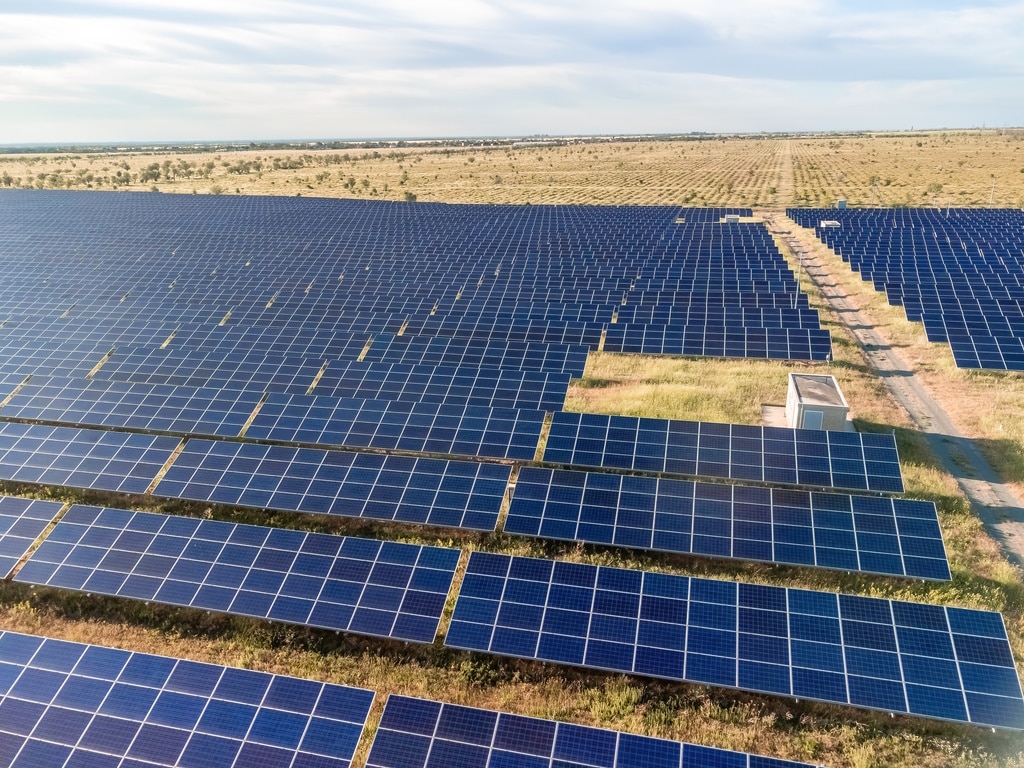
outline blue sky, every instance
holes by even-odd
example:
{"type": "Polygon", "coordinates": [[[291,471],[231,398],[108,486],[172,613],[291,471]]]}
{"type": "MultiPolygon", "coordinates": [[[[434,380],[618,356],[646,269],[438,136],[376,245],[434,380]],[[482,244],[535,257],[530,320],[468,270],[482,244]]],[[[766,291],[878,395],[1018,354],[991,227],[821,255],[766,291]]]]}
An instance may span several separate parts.
{"type": "Polygon", "coordinates": [[[889,129],[1024,125],[1024,2],[765,0],[533,0],[501,2],[478,0],[37,0],[0,4],[0,143],[222,140],[510,135],[889,129]]]}

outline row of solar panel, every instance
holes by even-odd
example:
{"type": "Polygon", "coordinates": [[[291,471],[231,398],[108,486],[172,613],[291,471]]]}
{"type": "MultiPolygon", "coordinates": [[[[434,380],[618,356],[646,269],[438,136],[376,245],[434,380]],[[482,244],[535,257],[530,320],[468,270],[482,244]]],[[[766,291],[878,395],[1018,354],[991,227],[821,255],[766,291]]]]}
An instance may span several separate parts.
{"type": "MultiPolygon", "coordinates": [[[[473,251],[474,260],[460,264],[444,263],[442,249],[410,241],[376,254],[377,244],[370,242],[357,258],[345,250],[326,249],[320,254],[293,254],[295,269],[290,271],[266,261],[266,255],[258,252],[253,259],[244,259],[253,243],[240,247],[228,244],[215,262],[169,254],[142,282],[132,281],[140,272],[137,264],[118,252],[106,254],[107,263],[125,267],[125,274],[113,277],[107,297],[178,294],[182,295],[225,294],[236,289],[260,285],[261,273],[268,269],[277,280],[271,284],[267,298],[305,293],[340,293],[382,277],[399,278],[403,286],[412,284],[400,271],[403,264],[434,280],[436,292],[488,282],[511,285],[546,281],[567,284],[574,280],[613,283],[623,280],[687,280],[693,277],[771,273],[781,264],[778,251],[773,244],[764,245],[756,238],[716,241],[714,231],[699,234],[705,241],[675,241],[649,248],[645,254],[629,253],[633,246],[607,249],[604,242],[595,247],[605,253],[580,254],[576,262],[569,246],[563,253],[569,260],[551,261],[549,252],[496,252],[485,243],[473,251]]],[[[22,259],[32,250],[37,251],[36,270],[49,278],[58,276],[54,265],[60,260],[59,252],[46,242],[32,249],[6,239],[9,252],[15,259],[22,259]]],[[[70,264],[82,264],[87,276],[94,270],[80,255],[104,246],[70,237],[73,252],[67,257],[70,264]]],[[[30,278],[10,271],[14,285],[24,285],[30,278]]],[[[268,236],[268,243],[280,247],[280,240],[268,236]]],[[[752,225],[751,232],[761,235],[763,228],[752,225]]],[[[460,252],[472,244],[455,245],[460,252]]],[[[214,235],[208,241],[224,240],[214,235]]]]}
{"type": "MultiPolygon", "coordinates": [[[[179,326],[199,327],[204,333],[214,335],[245,329],[251,331],[301,319],[305,333],[335,328],[341,319],[368,314],[389,318],[380,322],[382,332],[389,323],[399,325],[409,316],[436,312],[437,297],[403,301],[399,307],[393,294],[388,296],[388,306],[359,307],[359,293],[339,307],[339,302],[326,302],[291,304],[283,302],[251,312],[234,307],[219,307],[153,297],[140,297],[127,301],[113,301],[93,307],[55,303],[52,297],[42,294],[26,302],[21,296],[5,303],[2,310],[7,320],[0,334],[12,339],[49,330],[53,334],[101,334],[104,339],[113,339],[110,329],[94,327],[100,321],[125,327],[119,333],[138,327],[153,328],[153,339],[161,343],[179,326]]],[[[659,316],[670,310],[694,314],[698,324],[705,324],[704,317],[724,318],[727,312],[738,310],[807,308],[807,297],[794,291],[774,293],[744,293],[664,291],[605,291],[600,294],[576,291],[571,294],[537,287],[534,294],[483,293],[478,299],[464,291],[458,304],[460,311],[477,313],[508,312],[508,308],[526,303],[530,306],[571,307],[582,305],[617,308],[625,319],[632,319],[631,312],[644,321],[663,321],[659,316]]]]}
{"type": "MultiPolygon", "coordinates": [[[[1024,702],[1001,615],[980,611],[473,552],[458,597],[445,642],[453,647],[820,700],[1008,728],[1024,729],[1024,702]]],[[[454,550],[104,508],[73,506],[14,577],[19,582],[211,610],[330,629],[428,643],[434,640],[460,555],[454,550]]]]}
{"type": "MultiPolygon", "coordinates": [[[[53,293],[46,294],[55,302],[68,303],[60,309],[75,317],[111,309],[115,303],[126,303],[128,311],[149,302],[186,312],[188,302],[199,315],[228,309],[257,316],[265,309],[267,318],[275,315],[277,306],[315,309],[330,305],[350,311],[429,311],[432,307],[441,312],[457,311],[464,301],[499,300],[510,306],[529,301],[530,295],[548,301],[565,292],[575,297],[594,296],[581,300],[600,302],[621,300],[624,293],[681,292],[704,294],[751,292],[745,286],[778,286],[779,291],[796,292],[795,277],[783,267],[759,270],[723,269],[713,273],[669,276],[587,277],[582,275],[554,277],[520,275],[514,280],[473,275],[462,278],[432,278],[442,282],[434,291],[403,282],[402,275],[378,274],[336,285],[324,277],[302,284],[260,282],[246,275],[235,285],[126,285],[113,291],[90,291],[87,284],[76,292],[70,287],[53,286],[53,293]],[[393,284],[396,292],[389,296],[384,289],[385,284],[393,284]]],[[[59,307],[46,304],[39,295],[7,298],[8,308],[45,316],[59,307]]],[[[50,282],[50,276],[39,276],[34,281],[50,282]]]]}
{"type": "Polygon", "coordinates": [[[908,233],[901,237],[862,237],[840,234],[824,233],[823,237],[830,246],[834,244],[845,260],[889,261],[914,263],[941,272],[983,272],[1011,276],[1005,264],[986,262],[985,255],[1008,256],[1012,261],[1017,254],[1015,250],[1014,233],[1005,233],[998,239],[984,240],[968,234],[968,242],[958,239],[941,240],[942,233],[933,233],[934,237],[923,236],[917,233],[908,233]],[[913,254],[919,254],[921,259],[914,259],[913,254]]]}
{"type": "Polygon", "coordinates": [[[562,412],[556,412],[553,419],[543,458],[548,463],[685,475],[895,493],[904,492],[894,435],[886,434],[809,430],[562,412]]]}
{"type": "Polygon", "coordinates": [[[423,322],[426,316],[441,318],[494,316],[519,319],[609,323],[622,322],[703,326],[719,324],[742,327],[819,327],[817,311],[808,309],[796,309],[791,306],[769,307],[733,307],[717,306],[677,307],[670,305],[650,305],[614,303],[591,304],[531,303],[499,301],[473,302],[460,302],[457,310],[450,308],[438,308],[436,302],[415,300],[400,306],[367,308],[363,310],[347,307],[336,315],[388,314],[400,319],[423,322]]]}
{"type": "MultiPolygon", "coordinates": [[[[304,335],[320,334],[319,344],[326,344],[333,340],[323,337],[342,322],[362,315],[371,315],[379,319],[379,332],[395,332],[411,317],[426,315],[448,316],[453,312],[434,312],[436,300],[430,299],[419,310],[373,309],[359,310],[345,306],[343,311],[328,303],[322,307],[282,306],[250,315],[221,308],[198,310],[193,303],[179,307],[147,301],[133,307],[120,302],[91,310],[76,307],[56,308],[48,297],[43,299],[49,311],[45,313],[26,308],[7,308],[5,314],[9,319],[0,333],[11,341],[42,334],[53,342],[75,336],[117,341],[132,333],[141,338],[148,333],[153,344],[174,343],[173,335],[178,332],[183,340],[198,333],[217,339],[240,332],[266,334],[272,331],[266,326],[298,322],[304,335]],[[100,321],[113,327],[95,327],[100,321]]],[[[620,321],[706,325],[710,323],[742,322],[747,325],[778,326],[798,318],[801,326],[814,327],[817,315],[808,309],[806,296],[793,292],[782,294],[699,294],[692,296],[679,292],[675,299],[651,293],[652,302],[643,301],[645,296],[627,292],[598,303],[565,303],[545,300],[541,303],[531,303],[521,314],[538,318],[551,311],[587,312],[593,321],[610,322],[616,314],[620,321]]],[[[459,303],[460,312],[474,314],[509,314],[509,300],[499,297],[475,302],[472,298],[459,303]]]]}
{"type": "Polygon", "coordinates": [[[733,328],[723,324],[696,326],[621,323],[611,324],[580,322],[560,322],[486,316],[453,318],[429,318],[423,322],[412,320],[407,327],[415,334],[471,339],[508,337],[526,340],[587,345],[594,350],[656,354],[807,360],[825,360],[831,357],[830,332],[821,329],[801,328],[733,328]]]}
{"type": "Polygon", "coordinates": [[[552,371],[532,371],[508,368],[480,368],[426,364],[372,363],[344,359],[327,361],[311,358],[281,358],[272,354],[249,354],[242,352],[223,355],[217,349],[196,353],[146,349],[140,353],[114,354],[92,375],[97,379],[130,382],[230,389],[243,388],[291,394],[305,394],[313,392],[327,396],[544,410],[560,410],[564,404],[572,374],[552,371]]]}
{"type": "MultiPolygon", "coordinates": [[[[84,307],[120,300],[162,299],[233,305],[249,311],[281,301],[313,305],[327,300],[341,305],[348,296],[385,296],[381,283],[392,283],[400,289],[413,284],[409,270],[438,287],[432,295],[439,297],[473,287],[491,292],[532,288],[538,284],[550,289],[597,290],[675,290],[693,288],[716,291],[741,290],[726,286],[773,284],[792,286],[796,282],[777,251],[746,266],[731,266],[707,252],[701,256],[715,268],[674,267],[669,253],[653,266],[642,265],[616,271],[624,274],[594,274],[588,269],[543,273],[517,267],[517,256],[488,263],[477,250],[466,251],[467,263],[454,268],[439,254],[435,265],[417,260],[415,251],[406,251],[405,258],[393,255],[391,264],[381,269],[384,259],[368,261],[357,269],[362,275],[350,274],[345,270],[357,268],[336,259],[327,267],[311,265],[304,275],[302,262],[290,272],[254,270],[248,273],[210,277],[219,268],[216,261],[209,267],[191,265],[186,271],[169,271],[161,265],[144,274],[136,268],[102,290],[94,265],[81,264],[81,260],[70,255],[64,264],[70,268],[79,267],[83,280],[76,294],[71,283],[61,279],[42,255],[30,261],[9,244],[6,249],[15,265],[28,272],[13,282],[46,281],[56,297],[81,296],[84,307]]],[[[121,267],[116,258],[101,260],[108,269],[121,267]]],[[[35,299],[32,306],[43,306],[35,299]]],[[[560,258],[574,258],[570,253],[560,258]]]]}
{"type": "Polygon", "coordinates": [[[677,553],[839,569],[929,579],[950,580],[950,574],[934,502],[737,485],[715,484],[671,479],[525,467],[520,470],[503,530],[508,533],[554,539],[677,553]]]}
{"type": "MultiPolygon", "coordinates": [[[[231,352],[222,347],[195,349],[142,347],[111,351],[107,345],[95,342],[51,347],[34,338],[17,347],[6,347],[0,357],[0,375],[83,377],[90,374],[102,379],[230,388],[257,385],[272,391],[306,393],[316,384],[318,394],[368,398],[417,399],[434,402],[466,396],[473,405],[560,409],[570,377],[580,367],[577,362],[568,373],[552,369],[536,371],[507,368],[474,368],[464,364],[444,365],[379,362],[280,355],[276,352],[231,352]]],[[[830,353],[829,332],[797,329],[698,332],[694,334],[670,327],[664,334],[651,332],[642,337],[641,348],[653,352],[742,356],[746,352],[772,358],[825,359],[830,353]]],[[[601,324],[552,324],[536,321],[503,323],[493,319],[473,326],[437,329],[450,339],[497,339],[505,335],[525,344],[549,343],[552,333],[560,345],[581,343],[599,349],[604,328],[601,324]]],[[[650,326],[610,325],[608,351],[633,351],[624,334],[650,326]]],[[[416,331],[430,334],[432,329],[421,328],[416,331]]],[[[457,346],[457,341],[445,341],[445,345],[457,346]]]]}
{"type": "Polygon", "coordinates": [[[331,359],[354,360],[360,358],[369,363],[410,365],[415,364],[479,368],[506,368],[535,371],[565,372],[579,378],[583,374],[589,349],[580,345],[548,344],[497,339],[462,340],[457,342],[453,338],[391,334],[342,334],[325,331],[306,330],[302,322],[280,328],[177,326],[161,325],[116,327],[113,331],[127,330],[125,335],[99,335],[94,325],[79,335],[64,329],[50,333],[34,331],[16,339],[7,338],[2,359],[15,364],[25,359],[24,369],[42,356],[47,359],[54,355],[73,359],[72,350],[78,350],[77,366],[91,369],[103,361],[113,345],[119,358],[130,354],[142,358],[149,355],[192,356],[199,359],[243,351],[254,359],[265,359],[270,356],[324,360],[331,359]]]}
{"type": "Polygon", "coordinates": [[[601,350],[611,352],[742,358],[763,358],[779,360],[802,360],[821,361],[830,360],[832,355],[830,332],[822,329],[800,328],[692,328],[688,326],[618,324],[608,326],[601,350]]]}
{"type": "Polygon", "coordinates": [[[462,649],[864,707],[949,720],[1020,729],[1024,726],[1024,700],[1002,618],[999,613],[856,596],[722,581],[495,554],[473,552],[469,562],[445,642],[462,649]]]}
{"type": "MultiPolygon", "coordinates": [[[[0,761],[9,766],[56,766],[110,768],[120,765],[191,768],[280,768],[348,768],[363,736],[375,696],[370,690],[250,670],[46,638],[7,631],[0,634],[0,712],[0,761]]],[[[612,768],[798,768],[803,764],[654,738],[390,694],[371,742],[367,765],[376,768],[425,768],[431,766],[534,768],[538,763],[612,768]]]]}

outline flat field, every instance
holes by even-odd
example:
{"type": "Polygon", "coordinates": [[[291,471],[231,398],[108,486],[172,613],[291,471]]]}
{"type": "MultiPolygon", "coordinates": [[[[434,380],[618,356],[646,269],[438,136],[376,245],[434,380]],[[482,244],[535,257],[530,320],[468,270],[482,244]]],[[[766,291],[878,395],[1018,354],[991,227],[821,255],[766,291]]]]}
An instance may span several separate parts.
{"type": "MultiPolygon", "coordinates": [[[[0,155],[0,185],[228,194],[274,194],[476,203],[731,205],[777,210],[788,205],[828,205],[841,196],[858,205],[1024,205],[1024,132],[953,132],[605,142],[545,146],[259,150],[182,154],[0,155]]],[[[0,587],[0,627],[370,687],[380,694],[395,692],[672,738],[845,768],[1024,767],[1024,741],[1020,736],[827,705],[479,656],[433,647],[408,646],[306,629],[2,583],[0,587]]],[[[909,495],[936,501],[954,576],[949,584],[921,583],[824,571],[722,561],[405,527],[134,499],[132,505],[175,513],[646,569],[1002,610],[1019,668],[1024,660],[1024,584],[970,511],[953,478],[939,469],[905,415],[867,366],[862,352],[811,287],[811,301],[833,334],[835,359],[828,370],[839,379],[860,429],[896,432],[909,495]]],[[[585,377],[571,388],[568,408],[575,410],[758,424],[761,403],[784,403],[788,365],[761,361],[694,360],[593,354],[585,377]]],[[[833,277],[919,372],[965,433],[979,440],[1004,477],[1024,489],[1024,377],[1018,374],[970,373],[955,369],[947,347],[926,342],[922,331],[833,257],[833,277]]],[[[8,486],[2,491],[125,506],[125,499],[8,486]]]]}
{"type": "Polygon", "coordinates": [[[181,153],[126,151],[104,154],[0,154],[0,184],[7,187],[154,190],[183,193],[303,195],[401,200],[412,193],[418,200],[467,203],[728,205],[779,208],[791,205],[830,205],[843,196],[853,205],[1024,206],[1024,132],[1007,130],[775,137],[694,137],[686,140],[590,141],[586,143],[434,147],[402,146],[321,150],[308,148],[181,153]]]}

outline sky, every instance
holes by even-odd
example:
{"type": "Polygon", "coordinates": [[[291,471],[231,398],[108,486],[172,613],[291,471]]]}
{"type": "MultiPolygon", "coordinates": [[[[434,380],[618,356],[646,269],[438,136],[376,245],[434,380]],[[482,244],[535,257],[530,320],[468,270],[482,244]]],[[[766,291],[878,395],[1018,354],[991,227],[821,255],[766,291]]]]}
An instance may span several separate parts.
{"type": "Polygon", "coordinates": [[[1003,127],[1024,125],[1024,2],[761,0],[275,0],[0,0],[0,144],[275,140],[790,131],[1003,127]]]}

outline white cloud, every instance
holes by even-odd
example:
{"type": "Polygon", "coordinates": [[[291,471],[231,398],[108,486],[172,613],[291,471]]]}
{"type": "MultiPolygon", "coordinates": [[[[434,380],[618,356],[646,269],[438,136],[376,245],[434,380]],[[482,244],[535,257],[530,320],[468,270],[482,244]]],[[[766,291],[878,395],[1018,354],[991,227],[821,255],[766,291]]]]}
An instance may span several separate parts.
{"type": "Polygon", "coordinates": [[[1024,3],[841,3],[836,0],[691,0],[687,2],[584,0],[493,2],[486,0],[351,0],[343,4],[311,0],[44,0],[15,13],[0,11],[0,142],[172,138],[275,137],[792,129],[1024,123],[1024,103],[1007,95],[1024,91],[1024,3]]]}

